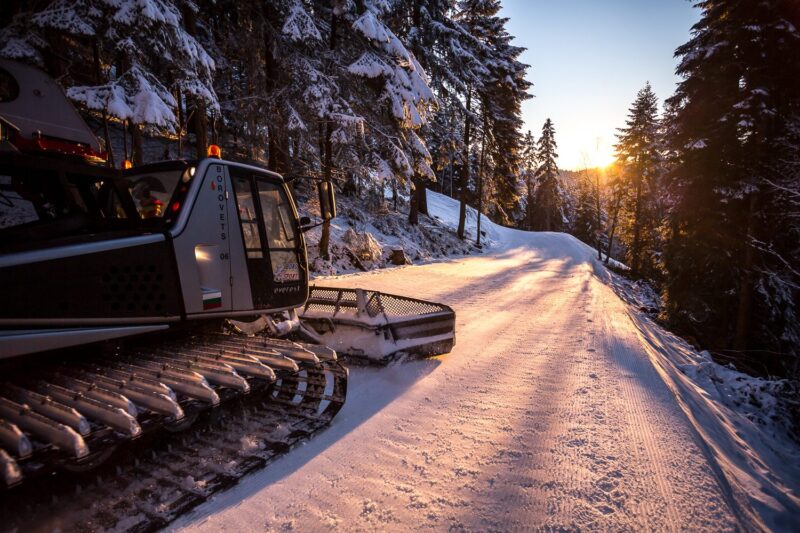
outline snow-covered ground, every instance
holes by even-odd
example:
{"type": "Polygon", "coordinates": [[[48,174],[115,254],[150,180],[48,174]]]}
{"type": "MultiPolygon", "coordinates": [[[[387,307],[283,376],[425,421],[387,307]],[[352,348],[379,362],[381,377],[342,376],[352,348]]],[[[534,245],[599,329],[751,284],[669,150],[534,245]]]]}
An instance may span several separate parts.
{"type": "MultiPolygon", "coordinates": [[[[613,276],[594,260],[594,250],[565,234],[510,231],[484,222],[492,247],[489,253],[321,280],[320,284],[371,288],[445,302],[457,311],[457,344],[452,354],[380,368],[352,368],[347,404],[328,430],[183,518],[173,528],[205,531],[454,529],[461,530],[596,530],[798,530],[800,526],[800,453],[781,425],[749,416],[748,407],[736,401],[735,391],[759,383],[715,364],[651,322],[644,313],[616,296],[613,276]]],[[[456,202],[430,193],[430,212],[448,226],[455,223],[456,202]]],[[[761,401],[769,402],[770,393],[756,387],[761,401]]]]}
{"type": "MultiPolygon", "coordinates": [[[[392,265],[391,257],[394,250],[401,249],[407,261],[418,264],[451,256],[476,253],[481,250],[475,246],[474,228],[464,241],[460,240],[449,226],[432,216],[419,215],[419,225],[412,226],[407,222],[408,210],[407,199],[402,197],[397,211],[388,208],[393,203],[388,200],[384,209],[363,200],[341,195],[337,199],[340,214],[331,223],[330,249],[331,261],[323,261],[319,256],[318,244],[322,228],[313,229],[307,234],[309,262],[315,275],[330,275],[382,268],[392,265]]],[[[314,217],[318,212],[318,203],[316,197],[302,198],[300,202],[301,213],[314,217]]],[[[431,193],[432,201],[436,202],[440,195],[431,193]]],[[[436,211],[431,210],[431,215],[446,212],[440,209],[436,211]]],[[[471,209],[469,216],[474,217],[476,212],[471,209]]]]}

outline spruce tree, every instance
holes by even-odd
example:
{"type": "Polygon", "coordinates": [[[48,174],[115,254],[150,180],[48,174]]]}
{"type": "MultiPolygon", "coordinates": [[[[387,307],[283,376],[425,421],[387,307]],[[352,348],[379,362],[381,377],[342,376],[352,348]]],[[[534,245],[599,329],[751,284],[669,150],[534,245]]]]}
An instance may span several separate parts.
{"type": "Polygon", "coordinates": [[[605,263],[608,264],[615,250],[615,238],[619,222],[621,209],[629,195],[627,185],[621,178],[620,170],[618,164],[614,163],[606,169],[607,176],[606,187],[607,223],[607,239],[605,263]]]}
{"type": "Polygon", "coordinates": [[[510,45],[512,39],[505,29],[507,19],[497,16],[500,6],[499,0],[491,3],[496,10],[487,29],[486,42],[492,53],[487,64],[490,74],[481,91],[483,122],[481,139],[490,139],[490,146],[481,148],[488,153],[487,161],[492,165],[485,164],[484,176],[490,176],[491,209],[497,222],[508,225],[513,223],[513,213],[517,210],[520,200],[516,185],[519,169],[521,141],[521,103],[530,96],[528,92],[531,85],[524,77],[527,66],[517,60],[524,49],[510,45]]]}
{"type": "Polygon", "coordinates": [[[559,180],[556,160],[558,156],[556,152],[555,130],[552,121],[548,117],[543,126],[541,135],[537,147],[537,159],[539,163],[535,177],[535,187],[532,210],[532,229],[536,231],[561,231],[563,224],[563,192],[559,180]]]}
{"type": "Polygon", "coordinates": [[[362,154],[379,167],[388,166],[403,184],[416,177],[430,179],[434,177],[431,167],[432,158],[423,139],[419,136],[420,128],[426,124],[431,109],[435,102],[435,97],[428,83],[428,76],[413,54],[383,20],[391,18],[390,4],[375,0],[367,0],[362,11],[348,3],[341,16],[350,26],[342,52],[348,63],[347,70],[352,77],[344,86],[352,106],[364,120],[366,131],[362,154]]]}
{"type": "Polygon", "coordinates": [[[622,220],[620,236],[629,250],[629,264],[634,275],[644,274],[653,277],[656,269],[653,261],[655,238],[654,234],[659,226],[656,207],[662,169],[660,152],[661,140],[657,98],[648,82],[637,94],[636,98],[630,109],[625,127],[618,130],[618,141],[616,145],[617,162],[631,192],[622,208],[622,220]]]}
{"type": "Polygon", "coordinates": [[[470,167],[468,163],[471,143],[478,143],[478,174],[474,179],[478,203],[482,205],[484,194],[490,201],[489,210],[499,222],[509,224],[520,203],[516,185],[518,180],[521,117],[521,103],[527,97],[530,84],[524,77],[527,66],[517,60],[524,49],[510,45],[511,37],[504,28],[508,19],[498,16],[501,3],[497,0],[461,0],[458,5],[457,19],[467,34],[462,41],[461,55],[470,58],[470,70],[464,98],[464,116],[463,165],[458,233],[463,239],[467,202],[469,198],[470,167]]]}

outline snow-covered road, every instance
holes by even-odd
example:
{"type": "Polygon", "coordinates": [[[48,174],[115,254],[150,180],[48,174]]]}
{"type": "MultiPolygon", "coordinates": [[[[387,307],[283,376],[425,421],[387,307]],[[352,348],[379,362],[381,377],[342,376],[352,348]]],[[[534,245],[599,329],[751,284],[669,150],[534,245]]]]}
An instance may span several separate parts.
{"type": "Polygon", "coordinates": [[[533,234],[506,230],[490,236],[500,244],[487,255],[324,280],[328,285],[359,286],[445,302],[457,311],[457,345],[451,354],[430,360],[409,362],[380,369],[352,368],[347,404],[327,431],[182,519],[174,527],[205,531],[318,530],[343,528],[351,531],[427,529],[508,530],[525,528],[631,530],[729,530],[741,527],[730,492],[710,461],[682,409],[648,358],[625,305],[597,275],[589,248],[564,234],[533,234]]]}

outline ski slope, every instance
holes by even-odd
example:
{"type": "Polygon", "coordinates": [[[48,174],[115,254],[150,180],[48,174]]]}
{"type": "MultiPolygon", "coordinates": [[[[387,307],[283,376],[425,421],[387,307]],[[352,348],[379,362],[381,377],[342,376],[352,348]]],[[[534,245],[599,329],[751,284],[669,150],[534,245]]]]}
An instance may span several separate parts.
{"type": "MultiPolygon", "coordinates": [[[[320,280],[320,284],[370,288],[444,302],[457,312],[457,345],[452,353],[429,360],[398,363],[386,368],[352,368],[347,403],[330,428],[259,473],[255,473],[177,522],[173,529],[205,531],[322,530],[458,530],[570,529],[711,531],[760,528],[789,529],[798,528],[797,461],[792,449],[758,441],[758,432],[680,372],[669,358],[687,347],[638,315],[612,291],[610,274],[593,259],[593,250],[568,235],[552,233],[526,233],[482,222],[491,248],[483,255],[320,280]]],[[[455,225],[457,203],[430,192],[429,211],[447,225],[455,225]]]]}

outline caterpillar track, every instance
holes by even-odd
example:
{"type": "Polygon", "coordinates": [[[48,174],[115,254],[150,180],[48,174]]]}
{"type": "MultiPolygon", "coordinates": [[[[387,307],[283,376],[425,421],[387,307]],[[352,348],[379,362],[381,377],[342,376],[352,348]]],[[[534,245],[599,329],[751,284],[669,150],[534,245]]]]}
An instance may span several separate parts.
{"type": "Polygon", "coordinates": [[[0,385],[0,443],[4,488],[0,494],[3,530],[46,530],[77,531],[115,529],[142,531],[157,530],[252,471],[258,469],[329,424],[346,400],[347,372],[330,348],[271,338],[208,333],[202,336],[167,339],[154,348],[130,346],[120,353],[86,358],[78,362],[49,361],[36,371],[36,379],[8,380],[0,385]]]}

